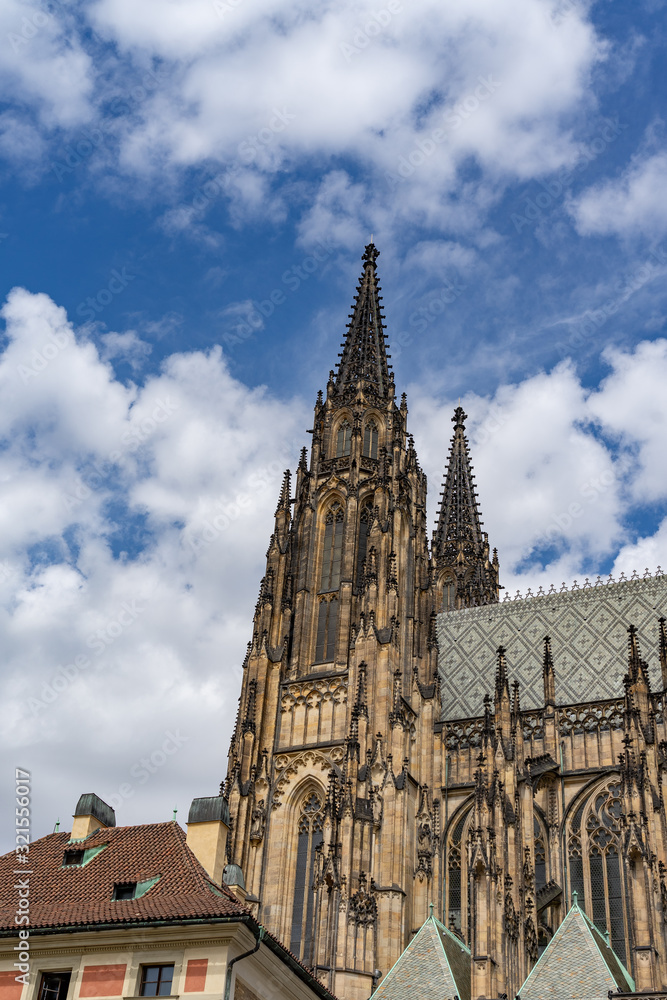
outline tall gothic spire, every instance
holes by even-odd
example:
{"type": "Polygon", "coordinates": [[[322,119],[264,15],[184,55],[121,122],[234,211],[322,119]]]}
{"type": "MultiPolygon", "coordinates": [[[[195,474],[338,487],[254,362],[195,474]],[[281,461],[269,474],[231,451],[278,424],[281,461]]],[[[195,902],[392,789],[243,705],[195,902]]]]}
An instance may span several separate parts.
{"type": "Polygon", "coordinates": [[[388,399],[389,387],[393,380],[388,362],[381,305],[382,298],[377,278],[376,263],[379,252],[372,242],[366,248],[362,258],[364,265],[346,335],[335,381],[334,395],[339,398],[356,395],[357,385],[361,380],[365,392],[382,399],[388,399]]]}
{"type": "Polygon", "coordinates": [[[450,449],[438,521],[433,538],[433,555],[437,571],[446,584],[449,580],[456,584],[455,599],[445,603],[449,609],[498,602],[498,561],[495,549],[493,560],[489,560],[488,536],[482,527],[465,429],[466,415],[461,406],[457,406],[452,419],[455,426],[450,449]]]}

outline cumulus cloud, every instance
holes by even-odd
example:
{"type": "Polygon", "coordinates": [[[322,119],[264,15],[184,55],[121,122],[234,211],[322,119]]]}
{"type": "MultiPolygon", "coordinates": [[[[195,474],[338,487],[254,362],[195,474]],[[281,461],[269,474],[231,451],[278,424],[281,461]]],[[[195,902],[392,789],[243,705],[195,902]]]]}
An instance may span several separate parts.
{"type": "MultiPolygon", "coordinates": [[[[96,174],[118,171],[166,183],[190,166],[229,170],[225,191],[239,225],[247,215],[282,219],[286,210],[279,192],[298,167],[314,177],[301,193],[313,207],[302,224],[303,238],[323,239],[340,196],[366,203],[364,229],[371,220],[376,232],[397,218],[466,230],[497,200],[504,184],[539,176],[576,161],[579,143],[572,131],[573,118],[592,107],[588,87],[595,68],[608,54],[582,6],[559,18],[554,0],[459,0],[444,5],[434,0],[391,0],[384,5],[371,0],[321,4],[176,0],[166,5],[158,1],[99,0],[73,12],[63,3],[10,65],[11,91],[22,106],[34,104],[44,126],[104,128],[105,141],[87,161],[96,174]],[[460,171],[474,157],[483,175],[454,200],[450,195],[461,186],[460,171]],[[333,171],[321,171],[321,163],[334,155],[338,162],[333,171]],[[347,164],[363,175],[346,182],[347,164]],[[141,87],[147,71],[154,73],[152,85],[141,87]],[[76,39],[86,37],[86,51],[76,39]]],[[[203,237],[202,218],[178,212],[165,216],[165,225],[174,232],[192,225],[203,237]]],[[[336,219],[340,239],[355,239],[351,212],[347,221],[336,219]]],[[[7,25],[21,19],[17,0],[5,5],[7,25]]]]}
{"type": "MultiPolygon", "coordinates": [[[[252,598],[263,570],[263,554],[284,467],[295,464],[307,419],[299,404],[278,403],[263,388],[249,390],[230,376],[221,350],[172,355],[142,387],[121,384],[84,332],[74,330],[63,310],[47,297],[15,288],[3,309],[8,343],[0,359],[0,390],[5,404],[0,418],[2,505],[0,512],[0,629],[4,636],[3,694],[6,707],[1,736],[5,754],[34,772],[36,833],[48,832],[58,814],[66,816],[80,793],[91,788],[118,805],[119,822],[143,821],[154,815],[167,786],[182,810],[198,789],[209,795],[223,775],[226,746],[240,685],[240,664],[249,632],[252,598]],[[163,769],[141,781],[129,772],[141,758],[160,750],[169,730],[185,738],[163,769]],[[262,538],[255,552],[248,539],[262,538]]],[[[135,334],[107,335],[106,348],[136,346],[135,334]]]]}
{"type": "Polygon", "coordinates": [[[569,206],[578,230],[581,235],[614,234],[623,236],[642,234],[654,238],[662,237],[667,231],[667,206],[665,202],[664,193],[667,182],[667,151],[662,150],[648,155],[637,156],[623,174],[617,179],[603,182],[588,189],[569,206]]]}

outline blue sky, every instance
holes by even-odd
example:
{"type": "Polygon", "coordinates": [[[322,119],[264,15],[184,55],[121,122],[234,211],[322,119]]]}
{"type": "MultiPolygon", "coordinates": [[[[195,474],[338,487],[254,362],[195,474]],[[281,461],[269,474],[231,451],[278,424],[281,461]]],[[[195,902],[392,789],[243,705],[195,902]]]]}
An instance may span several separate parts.
{"type": "Polygon", "coordinates": [[[2,324],[0,448],[0,634],[4,647],[2,756],[34,771],[36,836],[70,813],[79,793],[93,790],[118,806],[119,823],[162,819],[215,789],[223,776],[243,657],[283,468],[295,466],[318,392],[335,362],[360,269],[362,248],[374,234],[397,387],[407,393],[418,454],[429,476],[432,519],[458,397],[466,410],[484,517],[508,591],[667,565],[667,474],[663,457],[667,405],[666,3],[562,0],[480,0],[307,3],[270,0],[102,0],[75,2],[5,0],[0,13],[0,241],[2,324]],[[173,755],[159,749],[178,729],[173,755]]]}

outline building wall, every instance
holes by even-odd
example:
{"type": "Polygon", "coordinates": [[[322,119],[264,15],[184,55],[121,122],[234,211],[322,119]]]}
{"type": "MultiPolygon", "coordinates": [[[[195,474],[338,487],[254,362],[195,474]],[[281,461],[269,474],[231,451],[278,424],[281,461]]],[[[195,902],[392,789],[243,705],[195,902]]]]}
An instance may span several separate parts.
{"type": "MultiPolygon", "coordinates": [[[[243,925],[229,925],[223,929],[204,925],[204,928],[138,929],[122,932],[108,932],[48,935],[30,935],[30,984],[24,985],[15,983],[16,938],[0,941],[0,1000],[37,1000],[43,973],[69,971],[73,974],[66,1000],[89,1000],[95,998],[138,997],[143,965],[174,964],[172,995],[201,1000],[219,1000],[224,995],[228,960],[252,948],[255,942],[253,935],[243,925]]],[[[231,1000],[312,1000],[314,993],[264,945],[260,951],[235,965],[231,1000]]]]}

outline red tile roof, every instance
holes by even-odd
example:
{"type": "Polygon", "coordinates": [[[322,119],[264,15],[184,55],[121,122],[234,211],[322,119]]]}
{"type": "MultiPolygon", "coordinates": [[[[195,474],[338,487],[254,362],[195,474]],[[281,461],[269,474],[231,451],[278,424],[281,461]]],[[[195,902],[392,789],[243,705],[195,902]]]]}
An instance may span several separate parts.
{"type": "MultiPolygon", "coordinates": [[[[227,887],[213,882],[187,845],[185,833],[176,822],[99,829],[84,840],[70,843],[70,833],[54,833],[31,843],[27,864],[18,863],[14,852],[0,857],[0,937],[18,936],[18,928],[14,920],[17,911],[18,893],[14,888],[17,879],[30,873],[30,931],[75,932],[89,926],[104,927],[163,922],[200,921],[239,918],[256,934],[260,934],[260,925],[227,887]],[[158,881],[140,899],[115,901],[111,899],[115,883],[146,882],[158,876],[158,881]],[[89,849],[105,847],[83,866],[62,867],[66,849],[89,849]]],[[[273,935],[263,928],[264,942],[323,1000],[336,1000],[312,975],[311,971],[273,935]]]]}
{"type": "Polygon", "coordinates": [[[75,928],[93,924],[125,924],[138,922],[243,916],[250,913],[226,887],[214,884],[186,844],[185,834],[176,822],[96,830],[85,841],[69,844],[70,833],[54,833],[31,843],[27,865],[18,864],[14,852],[0,858],[0,935],[16,934],[15,914],[18,894],[13,888],[17,878],[13,873],[23,868],[30,872],[30,929],[75,928]],[[159,875],[157,883],[141,898],[134,900],[112,901],[114,883],[147,881],[159,875]],[[64,851],[69,848],[93,848],[105,845],[85,866],[62,868],[64,851]]]}

